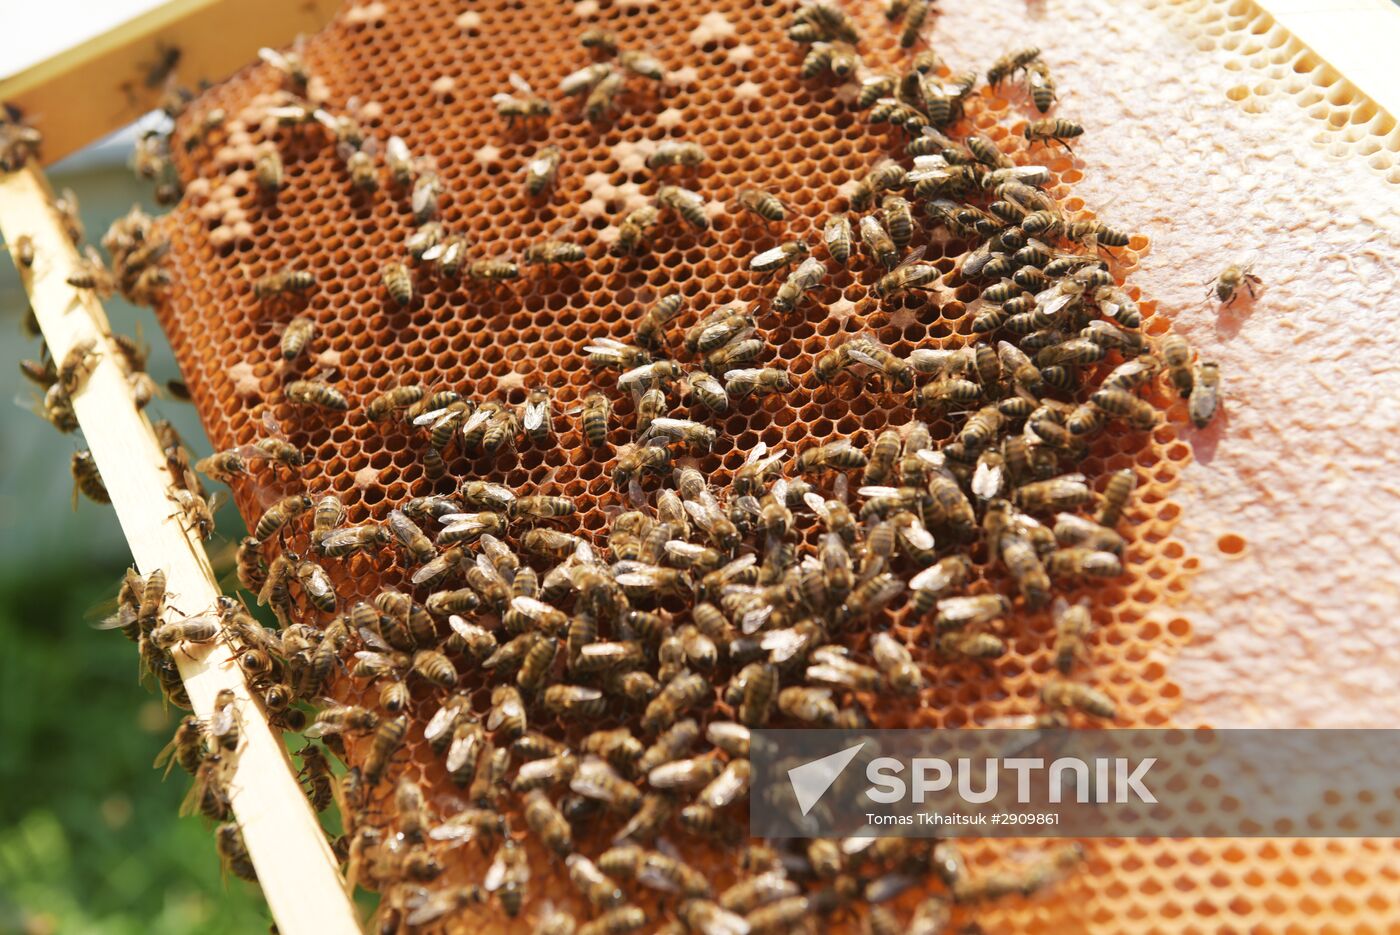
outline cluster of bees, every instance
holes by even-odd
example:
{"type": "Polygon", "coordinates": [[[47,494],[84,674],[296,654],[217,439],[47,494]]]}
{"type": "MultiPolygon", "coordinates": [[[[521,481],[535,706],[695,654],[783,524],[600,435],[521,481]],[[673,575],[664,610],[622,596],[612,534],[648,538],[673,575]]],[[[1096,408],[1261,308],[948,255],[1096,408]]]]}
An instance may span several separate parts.
{"type": "MultiPolygon", "coordinates": [[[[20,360],[20,373],[43,394],[24,404],[64,435],[80,430],[72,402],[102,357],[104,345],[112,350],[138,409],[145,409],[155,398],[167,395],[181,401],[189,398],[182,381],[170,380],[163,390],[147,372],[148,348],[136,337],[107,331],[104,341],[88,337],[77,342],[57,362],[51,355],[31,309],[24,322],[25,335],[41,340],[39,358],[20,360]]],[[[169,249],[168,240],[155,232],[153,219],[137,208],[113,224],[101,241],[114,261],[110,270],[96,249],[86,242],[76,194],[66,188],[51,203],[72,243],[85,251],[76,268],[65,278],[68,285],[107,298],[118,289],[134,301],[151,301],[168,282],[168,274],[159,263],[169,249]]],[[[152,426],[174,481],[170,497],[190,527],[207,539],[213,534],[213,512],[216,505],[194,468],[190,452],[170,422],[158,419],[152,426]]],[[[79,494],[94,502],[108,504],[111,499],[90,450],[80,447],[70,459],[75,505],[79,494]]],[[[42,262],[30,236],[20,235],[10,247],[17,266],[26,275],[42,262]]]]}
{"type": "MultiPolygon", "coordinates": [[[[518,405],[407,382],[356,402],[321,374],[291,374],[284,400],[417,434],[426,475],[438,491],[393,505],[383,520],[351,524],[337,495],[298,491],[269,505],[237,548],[237,579],[280,623],[269,630],[232,598],[199,617],[167,621],[163,574],[127,575],[111,625],[137,642],[144,666],[175,704],[189,704],[170,653],[182,644],[226,639],[275,726],[305,732],[302,778],[318,811],[338,803],[344,832],[333,842],[351,880],[381,892],[380,930],[419,930],[492,900],[512,919],[532,905],[539,933],[626,933],[656,922],[667,932],[735,933],[819,930],[836,918],[859,918],[869,932],[945,932],[965,906],[1042,889],[1074,869],[1083,853],[1072,845],[1010,870],[972,874],[953,843],[873,838],[745,843],[750,730],[767,726],[868,727],[862,696],[878,692],[918,703],[932,662],[992,660],[1006,653],[1007,620],[1048,609],[1056,625],[1052,667],[1027,726],[1114,718],[1115,701],[1084,672],[1095,627],[1087,598],[1070,603],[1070,591],[1122,575],[1126,542],[1119,525],[1135,486],[1133,470],[1115,471],[1101,489],[1074,469],[1110,422],[1146,433],[1162,418],[1146,394],[1164,382],[1203,428],[1217,409],[1220,373],[1177,336],[1146,337],[1137,305],[1103,257],[1130,242],[1122,230],[1065,215],[1044,188],[1049,170],[1016,162],[991,138],[955,129],[979,76],[953,75],[930,49],[913,52],[903,75],[872,74],[860,59],[860,32],[831,0],[799,6],[788,33],[803,49],[801,79],[855,83],[866,120],[900,129],[906,151],[879,159],[824,219],[820,244],[786,240],[748,263],[774,286],[760,304],[704,310],[685,327],[682,294],[664,293],[638,315],[630,342],[599,335],[579,347],[600,385],[560,414],[549,389],[535,386],[518,405]],[[942,286],[948,276],[913,241],[925,235],[969,244],[953,276],[979,287],[970,340],[960,348],[918,347],[903,357],[864,332],[818,355],[807,383],[871,385],[921,417],[868,439],[830,438],[790,451],[757,444],[725,484],[695,467],[720,438],[706,419],[749,397],[799,392],[803,379],[771,364],[760,316],[792,314],[814,300],[832,268],[874,269],[868,292],[878,304],[942,286]],[[633,397],[631,436],[610,461],[619,509],[600,540],[573,529],[574,500],[450,473],[449,458],[554,443],[569,417],[589,447],[607,452],[618,394],[633,397]],[[400,587],[347,603],[335,587],[359,558],[389,557],[405,572],[400,587]],[[530,895],[530,854],[557,860],[588,920],[530,895]],[[739,854],[730,886],[687,864],[672,836],[705,839],[739,854]],[[444,796],[413,779],[403,760],[420,736],[456,793],[444,796]],[[480,881],[463,880],[453,858],[463,846],[480,850],[488,867],[480,881]],[[910,887],[927,893],[906,918],[890,907],[910,887]],[[911,647],[889,615],[933,635],[911,647]],[[328,751],[350,767],[335,779],[328,751]]],[[[444,182],[396,136],[380,151],[352,119],[302,101],[311,77],[297,53],[263,51],[295,102],[275,108],[280,124],[323,127],[355,187],[406,198],[416,229],[380,276],[390,306],[411,306],[420,275],[498,283],[520,277],[522,265],[586,262],[584,246],[552,239],[527,246],[520,259],[475,259],[439,216],[444,182]]],[[[255,878],[228,808],[226,784],[239,744],[236,712],[226,699],[210,721],[184,718],[165,756],[195,777],[189,808],[218,823],[220,852],[238,877],[255,878]]],[[[158,426],[183,512],[208,536],[213,519],[199,474],[237,485],[264,468],[296,475],[305,459],[269,419],[265,438],[196,461],[169,428],[158,426]]],[[[698,143],[669,139],[645,159],[659,183],[650,202],[618,219],[613,255],[638,256],[667,216],[703,231],[714,207],[682,179],[708,158],[698,143]]],[[[661,82],[663,64],[599,29],[580,37],[594,60],[558,85],[595,124],[617,111],[630,81],[661,82]]],[[[150,300],[167,281],[159,263],[169,246],[136,211],[104,238],[115,268],[84,286],[150,300]]],[[[50,422],[74,428],[69,400],[94,362],[95,346],[25,366],[52,396],[50,422]]],[[[1041,115],[1056,106],[1056,86],[1039,49],[1013,50],[985,73],[990,88],[1018,78],[1041,115]]],[[[541,129],[555,108],[516,77],[492,102],[502,118],[541,129]]],[[[313,274],[287,267],[248,283],[260,302],[289,308],[318,285],[313,274]]],[[[892,0],[886,12],[905,49],[919,46],[931,0],[892,0]]],[[[314,318],[291,314],[276,353],[293,370],[317,338],[314,318]]],[[[533,198],[550,191],[564,156],[546,145],[525,166],[524,191],[533,198]]],[[[790,209],[771,192],[745,187],[736,206],[769,225],[786,222],[790,209]]],[[[1030,145],[1065,145],[1085,130],[1060,116],[1026,122],[1030,145]]],[[[258,187],[273,198],[286,183],[279,153],[267,144],[254,165],[258,187]]],[[[169,139],[143,141],[145,176],[164,179],[169,139]]],[[[1234,266],[1211,289],[1226,303],[1259,278],[1234,266]]],[[[97,500],[106,497],[90,457],[73,460],[78,489],[97,500]]],[[[120,341],[129,374],[145,374],[120,341]]]]}

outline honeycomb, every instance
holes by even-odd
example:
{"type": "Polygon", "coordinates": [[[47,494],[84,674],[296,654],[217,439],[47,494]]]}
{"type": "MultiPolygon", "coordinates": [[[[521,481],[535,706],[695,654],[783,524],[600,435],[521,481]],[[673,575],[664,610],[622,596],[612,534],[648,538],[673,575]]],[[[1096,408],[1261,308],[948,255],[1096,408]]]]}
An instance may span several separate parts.
{"type": "MultiPolygon", "coordinates": [[[[386,185],[370,196],[352,188],[342,162],[317,128],[278,128],[267,109],[282,103],[280,75],[262,65],[204,93],[181,119],[189,127],[214,107],[226,110],[229,121],[177,159],[187,198],[166,220],[172,282],[157,310],[215,448],[249,444],[267,432],[268,418],[309,457],[298,477],[262,469],[232,487],[250,525],[268,504],[293,492],[338,493],[349,523],[378,520],[411,496],[451,492],[455,482],[425,476],[422,433],[370,424],[357,407],[375,393],[407,380],[516,404],[541,383],[555,392],[557,442],[486,458],[449,460],[452,479],[483,478],[576,500],[575,530],[597,537],[624,503],[610,480],[611,456],[585,444],[569,407],[609,381],[589,371],[578,349],[604,334],[626,341],[642,308],[674,288],[689,300],[674,334],[720,303],[766,300],[774,287],[746,270],[747,259],[785,239],[820,240],[820,223],[870,165],[902,142],[896,130],[868,126],[846,94],[826,84],[796,80],[802,51],[784,35],[788,10],[779,3],[714,0],[680,11],[637,0],[551,4],[490,0],[465,11],[448,2],[378,2],[351,6],[300,50],[313,74],[309,98],[354,116],[380,144],[393,134],[433,161],[446,186],[440,220],[470,242],[472,259],[519,255],[528,243],[551,236],[588,244],[588,263],[546,271],[527,267],[521,280],[495,288],[417,278],[414,304],[396,310],[379,284],[382,264],[402,257],[414,223],[406,198],[386,185]],[[617,260],[606,251],[620,218],[655,190],[643,160],[656,142],[674,137],[700,143],[710,160],[681,182],[706,195],[712,229],[701,237],[668,217],[644,256],[617,260]],[[655,53],[671,73],[655,94],[631,84],[612,120],[595,127],[553,92],[560,77],[592,61],[576,38],[589,25],[614,29],[623,45],[655,53]],[[514,72],[557,103],[553,120],[506,126],[488,102],[514,72]],[[349,414],[319,414],[281,401],[281,385],[322,367],[353,402],[349,414]],[[251,282],[288,265],[313,272],[318,287],[304,297],[271,303],[253,298],[251,282]],[[547,143],[565,154],[557,185],[545,200],[523,196],[522,167],[547,143]],[[761,185],[787,202],[793,217],[782,225],[760,223],[732,207],[739,187],[761,185]],[[276,353],[284,325],[298,312],[316,319],[311,364],[282,365],[276,353]],[[258,146],[273,140],[286,165],[286,187],[267,199],[253,181],[258,146]]],[[[1377,841],[1096,841],[1086,869],[1040,899],[999,903],[976,915],[989,931],[1396,931],[1394,845],[1377,841]]],[[[914,417],[907,402],[850,379],[818,387],[811,378],[814,357],[843,336],[871,333],[902,357],[916,347],[956,347],[969,341],[974,288],[947,274],[939,292],[878,304],[867,294],[876,272],[857,264],[837,271],[796,314],[761,316],[768,365],[787,368],[797,387],[788,394],[732,404],[712,453],[695,462],[720,485],[757,443],[794,449],[839,433],[863,442],[914,417]]],[[[1172,499],[1194,456],[1181,407],[1159,392],[1151,399],[1170,419],[1150,434],[1105,434],[1081,469],[1092,478],[1130,467],[1138,477],[1124,577],[1089,592],[1095,611],[1091,677],[1116,700],[1122,726],[1171,724],[1184,701],[1169,666],[1193,635],[1187,614],[1175,612],[1201,562],[1176,532],[1183,508],[1172,499]]],[[[941,664],[917,710],[880,698],[862,699],[880,726],[964,726],[1035,710],[1037,690],[1051,664],[1048,614],[1017,615],[1011,651],[991,664],[941,664]]],[[[1111,35],[1119,49],[1146,43],[1101,4],[1029,11],[1007,2],[972,11],[949,8],[932,35],[953,68],[983,68],[1034,24],[1049,55],[1073,33],[1111,35]]],[[[1017,160],[1045,163],[1055,176],[1046,187],[1067,209],[1091,216],[1079,191],[1094,181],[1083,160],[1025,145],[1019,133],[1024,101],[978,94],[962,126],[990,136],[1017,160]]],[[[389,560],[359,558],[334,572],[343,604],[403,578],[389,560]]],[[[893,69],[903,54],[876,7],[850,10],[865,38],[860,49],[868,66],[893,69]]],[[[1095,131],[1091,83],[1060,75],[1063,112],[1095,131]]],[[[401,769],[424,778],[445,807],[454,792],[421,742],[401,769]]],[[[1032,844],[986,842],[966,848],[975,868],[993,867],[1032,844]]],[[[1139,234],[1114,259],[1120,281],[1152,263],[1148,240],[1139,234]]],[[[1152,336],[1166,333],[1172,310],[1127,282],[1152,336]]],[[[709,845],[687,839],[686,858],[724,882],[731,869],[709,845]]],[[[610,449],[632,440],[633,402],[610,389],[615,404],[610,449]]],[[[558,869],[534,853],[531,887],[558,897],[558,869]]],[[[940,272],[951,275],[964,243],[927,244],[940,272]]],[[[928,643],[918,627],[899,619],[895,631],[916,649],[928,643]]],[[[1104,213],[1111,223],[1132,214],[1126,195],[1104,213]]],[[[1378,149],[1366,154],[1380,173],[1395,171],[1378,149]]]]}

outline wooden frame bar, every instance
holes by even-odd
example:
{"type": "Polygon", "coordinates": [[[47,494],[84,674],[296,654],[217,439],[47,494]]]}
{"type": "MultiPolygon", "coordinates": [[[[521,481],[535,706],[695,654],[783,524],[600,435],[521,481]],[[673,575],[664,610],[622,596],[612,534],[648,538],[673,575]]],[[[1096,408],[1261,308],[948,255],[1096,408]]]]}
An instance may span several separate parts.
{"type": "MultiPolygon", "coordinates": [[[[101,304],[92,292],[75,289],[65,281],[80,259],[52,205],[49,188],[36,168],[0,175],[0,231],[11,248],[22,234],[31,238],[37,258],[31,268],[20,272],[49,349],[59,362],[78,341],[97,340],[102,357],[72,403],[140,572],[147,574],[158,568],[166,572],[173,617],[211,611],[220,592],[202,544],[186,527],[170,496],[171,477],[149,421],[138,411],[110,340],[110,328],[101,304]]],[[[230,688],[236,695],[243,737],[230,780],[231,802],[268,903],[281,932],[291,935],[359,933],[355,911],[317,818],[297,780],[278,733],[273,731],[226,643],[222,641],[174,653],[196,714],[209,717],[217,692],[230,688]]]]}
{"type": "Polygon", "coordinates": [[[105,33],[12,76],[0,75],[0,101],[19,107],[29,122],[43,132],[42,158],[49,164],[128,124],[158,107],[163,88],[158,66],[172,50],[179,50],[177,73],[182,83],[192,88],[202,81],[219,81],[255,59],[258,47],[285,44],[301,33],[310,33],[322,27],[340,6],[340,0],[172,0],[105,33]]]}

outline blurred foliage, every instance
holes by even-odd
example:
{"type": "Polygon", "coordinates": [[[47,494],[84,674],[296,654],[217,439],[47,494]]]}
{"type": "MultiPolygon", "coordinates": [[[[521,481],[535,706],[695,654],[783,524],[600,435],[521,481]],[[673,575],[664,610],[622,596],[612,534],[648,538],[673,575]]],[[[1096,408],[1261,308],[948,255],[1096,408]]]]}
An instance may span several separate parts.
{"type": "Polygon", "coordinates": [[[267,916],[255,887],[222,875],[210,832],[203,819],[176,817],[189,778],[176,768],[164,782],[150,764],[168,738],[181,712],[164,709],[157,695],[137,686],[135,648],[118,633],[93,631],[85,619],[114,593],[122,565],[47,566],[0,579],[0,768],[0,932],[98,933],[102,935],[247,932],[267,929],[267,916]]]}

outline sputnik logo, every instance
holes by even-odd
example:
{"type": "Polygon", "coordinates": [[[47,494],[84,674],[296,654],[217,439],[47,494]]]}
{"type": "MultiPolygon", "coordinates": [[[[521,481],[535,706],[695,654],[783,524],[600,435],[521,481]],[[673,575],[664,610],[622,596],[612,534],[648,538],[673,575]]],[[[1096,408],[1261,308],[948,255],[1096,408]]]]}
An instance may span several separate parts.
{"type": "Polygon", "coordinates": [[[788,777],[803,817],[807,816],[867,742],[863,742],[788,770],[788,777]]]}

